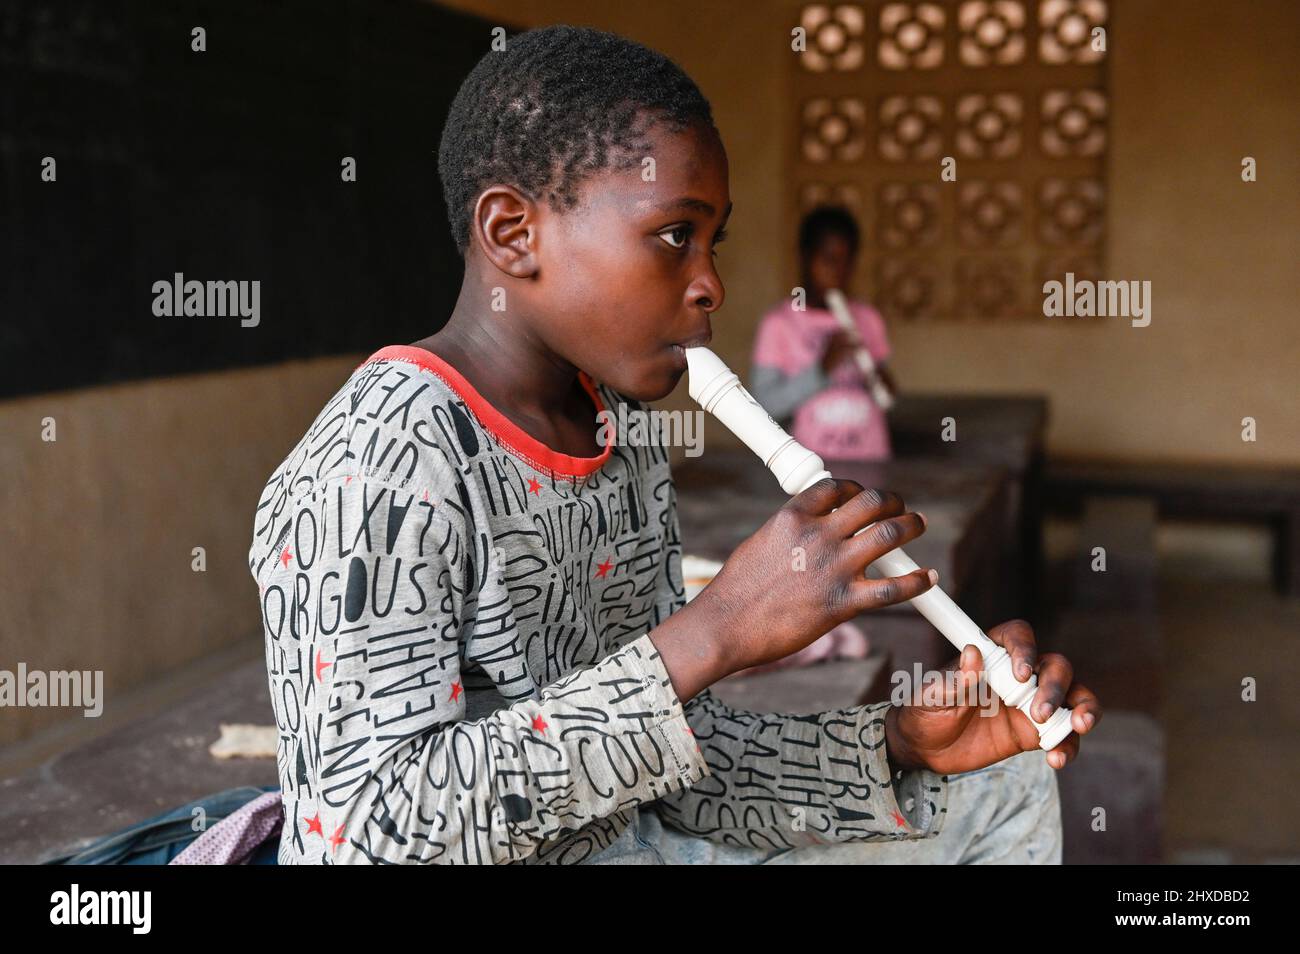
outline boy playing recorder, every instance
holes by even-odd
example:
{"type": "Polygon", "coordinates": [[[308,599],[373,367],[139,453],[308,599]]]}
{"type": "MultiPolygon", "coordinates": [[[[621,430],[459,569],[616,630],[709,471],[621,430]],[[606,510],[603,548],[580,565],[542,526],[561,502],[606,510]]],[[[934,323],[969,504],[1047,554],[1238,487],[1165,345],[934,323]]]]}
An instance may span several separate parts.
{"type": "MultiPolygon", "coordinates": [[[[787,656],[858,612],[909,599],[933,585],[933,571],[877,581],[863,575],[872,559],[919,536],[925,522],[895,495],[829,479],[796,496],[740,547],[701,595],[685,605],[673,484],[663,447],[597,442],[599,411],[637,410],[672,391],[686,369],[683,348],[706,342],[724,293],[712,256],[730,211],[727,160],[706,99],[682,70],[657,53],[608,33],[560,26],[523,33],[481,60],[462,85],[446,122],[438,161],[453,233],[466,261],[463,287],[446,327],[418,343],[381,347],[344,383],[267,484],[256,513],[249,567],[259,584],[285,816],[280,863],[784,863],[1009,860],[1059,861],[1059,809],[1053,772],[1077,754],[1078,735],[1043,756],[1032,724],[1018,711],[957,704],[957,690],[978,680],[980,654],[969,647],[955,679],[916,705],[875,704],[797,718],[730,710],[707,691],[723,675],[787,656]],[[805,548],[807,570],[788,570],[792,547],[805,548]],[[656,175],[642,178],[645,157],[654,157],[656,175]]],[[[1021,678],[1037,671],[1042,718],[1062,703],[1074,707],[1075,732],[1087,733],[1101,709],[1061,656],[1038,656],[1030,627],[1016,620],[988,634],[1011,651],[1021,678]]]]}

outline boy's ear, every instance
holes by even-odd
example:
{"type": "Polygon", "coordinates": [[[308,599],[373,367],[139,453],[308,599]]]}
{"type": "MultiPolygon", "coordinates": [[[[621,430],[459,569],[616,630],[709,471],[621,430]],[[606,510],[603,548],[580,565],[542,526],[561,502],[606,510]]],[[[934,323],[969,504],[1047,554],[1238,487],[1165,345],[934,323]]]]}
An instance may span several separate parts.
{"type": "Polygon", "coordinates": [[[527,278],[537,271],[536,248],[538,220],[535,203],[516,189],[507,185],[494,185],[485,189],[477,199],[471,224],[471,229],[486,257],[499,269],[512,277],[527,278]]]}

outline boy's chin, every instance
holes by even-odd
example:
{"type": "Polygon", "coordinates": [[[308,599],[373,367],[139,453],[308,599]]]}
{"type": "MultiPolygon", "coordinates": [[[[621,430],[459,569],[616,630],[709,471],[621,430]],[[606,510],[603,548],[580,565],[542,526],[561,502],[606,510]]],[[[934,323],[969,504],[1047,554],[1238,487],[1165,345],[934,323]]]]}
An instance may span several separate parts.
{"type": "Polygon", "coordinates": [[[633,379],[620,375],[611,380],[604,381],[612,389],[636,401],[649,402],[661,400],[673,392],[685,375],[685,371],[673,367],[666,370],[658,366],[633,379]]]}

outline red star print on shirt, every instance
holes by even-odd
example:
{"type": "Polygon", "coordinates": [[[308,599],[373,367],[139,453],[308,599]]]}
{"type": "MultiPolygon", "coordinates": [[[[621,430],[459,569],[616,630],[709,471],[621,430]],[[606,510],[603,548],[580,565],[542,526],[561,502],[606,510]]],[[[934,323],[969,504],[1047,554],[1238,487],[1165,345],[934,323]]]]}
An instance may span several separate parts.
{"type": "Polygon", "coordinates": [[[532,720],[532,727],[533,729],[544,733],[549,726],[544,720],[542,716],[539,714],[532,720]]]}
{"type": "Polygon", "coordinates": [[[280,561],[286,569],[292,557],[292,554],[288,546],[286,545],[280,555],[280,561]]]}
{"type": "Polygon", "coordinates": [[[331,851],[335,851],[338,845],[346,842],[346,838],[342,837],[343,827],[341,824],[336,830],[329,840],[331,847],[331,851]]]}
{"type": "Polygon", "coordinates": [[[598,578],[604,578],[609,570],[612,568],[613,564],[606,557],[605,561],[598,565],[596,576],[598,578]]]}
{"type": "Polygon", "coordinates": [[[460,681],[453,681],[451,691],[450,701],[455,702],[457,701],[462,691],[462,687],[460,681]]]}
{"type": "Polygon", "coordinates": [[[530,477],[529,480],[529,492],[533,493],[536,495],[540,495],[541,484],[534,478],[530,477]]]}
{"type": "Polygon", "coordinates": [[[316,833],[324,837],[319,814],[318,811],[315,816],[311,818],[304,817],[303,820],[308,823],[307,834],[316,833]]]}
{"type": "Polygon", "coordinates": [[[331,662],[324,661],[322,657],[318,655],[315,664],[315,672],[316,680],[319,682],[321,678],[321,674],[324,668],[331,666],[331,662]]]}
{"type": "Polygon", "coordinates": [[[898,827],[903,828],[907,828],[906,820],[901,814],[894,810],[893,815],[894,819],[898,827]]]}

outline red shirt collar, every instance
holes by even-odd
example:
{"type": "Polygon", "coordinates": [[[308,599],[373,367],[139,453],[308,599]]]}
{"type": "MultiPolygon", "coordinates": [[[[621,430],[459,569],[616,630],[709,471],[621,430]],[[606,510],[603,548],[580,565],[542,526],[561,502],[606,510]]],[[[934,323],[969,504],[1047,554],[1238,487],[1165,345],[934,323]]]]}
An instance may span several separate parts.
{"type": "MultiPolygon", "coordinates": [[[[374,362],[392,360],[414,364],[438,377],[459,396],[485,429],[491,433],[507,448],[539,471],[572,478],[587,476],[601,469],[611,456],[612,443],[606,445],[599,456],[591,457],[575,457],[555,450],[528,434],[494,407],[452,366],[436,354],[422,348],[405,345],[391,345],[380,348],[358,367],[374,362]]],[[[577,374],[583,387],[592,399],[597,415],[606,410],[593,380],[581,369],[577,374]]]]}

